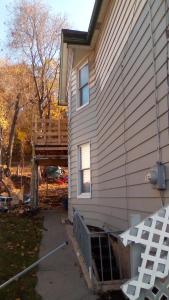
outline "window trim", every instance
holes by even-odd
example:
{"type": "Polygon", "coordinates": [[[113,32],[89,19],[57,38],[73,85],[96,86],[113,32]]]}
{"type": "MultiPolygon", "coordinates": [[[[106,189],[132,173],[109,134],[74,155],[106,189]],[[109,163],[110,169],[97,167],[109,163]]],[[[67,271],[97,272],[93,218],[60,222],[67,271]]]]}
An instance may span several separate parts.
{"type": "Polygon", "coordinates": [[[92,195],[92,186],[91,179],[92,181],[91,170],[91,142],[89,141],[87,141],[78,145],[77,146],[77,197],[78,199],[82,198],[86,198],[90,199],[92,195]],[[80,147],[86,144],[89,144],[90,150],[90,192],[88,193],[82,193],[80,189],[81,186],[80,181],[81,181],[80,174],[81,169],[80,168],[80,147]]]}
{"type": "Polygon", "coordinates": [[[78,111],[83,108],[87,106],[88,104],[89,106],[90,100],[90,92],[89,77],[88,79],[89,95],[89,101],[86,103],[82,105],[80,105],[81,101],[80,96],[80,89],[81,89],[87,85],[87,84],[83,86],[80,87],[80,70],[86,65],[88,65],[88,71],[89,69],[89,63],[88,59],[84,59],[86,60],[83,60],[83,62],[79,63],[78,67],[77,65],[76,74],[76,81],[77,85],[76,90],[77,95],[76,102],[76,111],[78,111]]]}

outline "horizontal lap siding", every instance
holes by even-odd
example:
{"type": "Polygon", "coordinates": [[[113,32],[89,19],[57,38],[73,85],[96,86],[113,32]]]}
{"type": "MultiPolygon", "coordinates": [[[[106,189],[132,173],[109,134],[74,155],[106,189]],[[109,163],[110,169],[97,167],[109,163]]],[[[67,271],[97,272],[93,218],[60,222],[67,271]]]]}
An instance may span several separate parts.
{"type": "MultiPolygon", "coordinates": [[[[95,67],[96,75],[95,88],[93,86],[91,107],[87,107],[85,111],[78,115],[72,112],[73,125],[80,126],[83,137],[74,126],[72,133],[72,145],[76,146],[78,140],[89,138],[93,139],[92,158],[92,199],[76,199],[76,162],[75,149],[72,154],[73,165],[72,180],[72,205],[77,207],[84,216],[89,224],[101,225],[106,224],[116,230],[123,230],[128,227],[130,215],[139,212],[142,218],[160,208],[161,200],[159,191],[152,188],[151,184],[145,182],[145,175],[158,159],[158,144],[154,86],[155,85],[149,10],[148,1],[140,0],[136,1],[122,0],[116,2],[113,8],[109,7],[109,11],[98,42],[95,53],[95,67]],[[96,123],[91,117],[95,115],[96,123]]],[[[167,189],[163,194],[165,203],[169,203],[169,141],[168,118],[167,89],[167,83],[166,79],[167,73],[166,63],[167,57],[165,2],[154,0],[151,4],[152,21],[156,60],[155,63],[158,92],[158,114],[160,138],[160,145],[162,160],[166,164],[167,189]]]]}
{"type": "MultiPolygon", "coordinates": [[[[129,35],[127,42],[120,53],[113,57],[116,48],[120,40],[111,38],[114,36],[112,24],[112,31],[108,44],[104,47],[104,38],[108,29],[104,30],[102,38],[96,52],[96,79],[97,115],[98,159],[98,171],[93,173],[95,185],[93,192],[93,197],[102,205],[107,207],[107,213],[113,216],[109,220],[111,226],[115,228],[115,222],[114,215],[118,216],[116,209],[109,209],[115,206],[118,210],[118,199],[120,199],[119,205],[123,211],[119,216],[119,220],[118,225],[120,230],[129,223],[130,214],[134,212],[139,213],[143,216],[156,210],[161,206],[160,192],[152,188],[151,184],[145,182],[145,175],[158,159],[157,147],[158,145],[154,87],[155,87],[152,48],[148,2],[143,5],[139,4],[144,1],[137,1],[138,8],[142,8],[141,14],[137,13],[138,18],[129,35]],[[108,48],[111,54],[102,56],[102,51],[108,48]],[[124,216],[124,224],[122,221],[123,215],[127,216],[127,220],[124,216]]],[[[160,140],[160,144],[162,156],[162,160],[169,168],[168,161],[167,152],[169,152],[168,141],[169,143],[166,72],[166,37],[165,28],[166,24],[165,15],[165,7],[164,3],[155,0],[151,7],[152,13],[152,20],[154,32],[154,37],[156,61],[155,65],[157,73],[158,99],[158,104],[160,140]]],[[[124,12],[129,13],[128,6],[133,1],[116,1],[121,3],[121,8],[124,16],[124,12]]],[[[164,194],[165,203],[168,203],[169,195],[169,173],[167,170],[167,189],[164,194]]],[[[119,23],[114,23],[120,32],[121,24],[119,19],[119,23]]],[[[122,37],[121,35],[121,42],[123,45],[122,37]]],[[[118,36],[117,29],[115,34],[118,36]]]]}
{"type": "Polygon", "coordinates": [[[77,172],[78,168],[77,155],[77,146],[90,141],[91,147],[91,172],[96,171],[96,154],[97,148],[96,131],[97,127],[96,120],[96,106],[95,87],[94,82],[95,84],[95,74],[94,63],[92,58],[94,54],[90,54],[92,55],[88,57],[89,62],[89,66],[90,76],[89,80],[90,90],[90,101],[88,105],[78,110],[76,106],[77,96],[77,70],[75,69],[72,70],[71,89],[71,104],[69,108],[70,110],[70,118],[71,118],[69,130],[70,130],[70,141],[71,149],[70,153],[71,169],[70,167],[71,184],[70,188],[71,194],[71,199],[69,199],[69,217],[72,221],[73,206],[74,207],[81,202],[81,199],[77,199],[77,172]]]}

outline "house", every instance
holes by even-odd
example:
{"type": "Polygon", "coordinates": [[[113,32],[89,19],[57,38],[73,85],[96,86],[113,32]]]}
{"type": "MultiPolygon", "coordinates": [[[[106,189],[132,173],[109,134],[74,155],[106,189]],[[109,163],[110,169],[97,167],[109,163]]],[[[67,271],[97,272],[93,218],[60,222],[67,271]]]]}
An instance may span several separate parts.
{"type": "MultiPolygon", "coordinates": [[[[69,121],[69,219],[73,222],[73,209],[77,210],[83,218],[86,225],[111,232],[113,236],[128,229],[132,225],[138,223],[149,215],[157,211],[169,202],[169,72],[168,60],[169,56],[169,18],[168,1],[150,0],[103,0],[96,0],[88,32],[83,32],[72,30],[62,30],[60,94],[61,101],[68,101],[69,113],[68,117],[69,121]]],[[[127,250],[121,258],[123,262],[124,257],[130,257],[130,263],[126,265],[127,270],[125,274],[135,273],[136,260],[132,248],[127,250]]]]}

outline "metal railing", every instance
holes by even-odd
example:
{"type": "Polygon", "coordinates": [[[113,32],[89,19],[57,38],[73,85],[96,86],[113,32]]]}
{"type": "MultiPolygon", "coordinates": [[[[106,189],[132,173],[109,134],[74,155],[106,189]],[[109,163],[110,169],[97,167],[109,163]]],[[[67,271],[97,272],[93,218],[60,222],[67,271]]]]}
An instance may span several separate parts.
{"type": "Polygon", "coordinates": [[[92,260],[91,241],[91,237],[90,232],[85,224],[83,219],[80,214],[76,211],[74,211],[73,224],[73,228],[74,234],[78,243],[83,256],[91,278],[92,274],[91,275],[92,267],[92,260]]]}
{"type": "Polygon", "coordinates": [[[115,276],[113,269],[115,269],[115,265],[113,265],[113,254],[111,246],[110,232],[98,231],[90,231],[85,223],[83,218],[77,210],[74,210],[73,225],[74,234],[76,239],[78,243],[86,264],[89,271],[90,279],[94,275],[96,280],[99,282],[103,282],[108,279],[105,280],[105,267],[103,261],[104,253],[102,253],[103,251],[103,245],[102,238],[106,237],[107,241],[107,263],[106,268],[109,268],[109,273],[110,273],[108,282],[114,280],[114,274],[115,276]],[[97,238],[98,242],[98,258],[100,262],[99,264],[100,266],[100,272],[98,272],[96,264],[93,256],[92,249],[92,239],[95,239],[93,238],[97,238]]]}
{"type": "Polygon", "coordinates": [[[69,244],[68,243],[66,240],[65,242],[58,246],[47,254],[41,258],[25,269],[19,273],[14,276],[4,283],[0,285],[0,289],[1,289],[5,287],[14,281],[18,280],[21,276],[25,274],[29,271],[35,267],[41,262],[53,254],[60,249],[69,244]]]}

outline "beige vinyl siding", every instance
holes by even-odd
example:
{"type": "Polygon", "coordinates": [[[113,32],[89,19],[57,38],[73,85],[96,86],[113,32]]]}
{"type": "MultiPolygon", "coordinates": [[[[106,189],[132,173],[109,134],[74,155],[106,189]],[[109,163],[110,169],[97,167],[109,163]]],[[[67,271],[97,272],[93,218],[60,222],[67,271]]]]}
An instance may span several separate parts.
{"type": "Polygon", "coordinates": [[[96,117],[96,109],[95,86],[95,74],[93,58],[93,53],[88,56],[89,70],[89,77],[90,95],[90,99],[89,104],[82,108],[78,110],[76,105],[77,101],[77,74],[78,70],[75,66],[72,71],[71,91],[72,95],[71,102],[71,109],[70,113],[71,119],[70,127],[71,153],[70,151],[71,159],[71,198],[69,201],[69,217],[72,221],[73,206],[74,208],[78,202],[78,205],[84,201],[90,205],[92,199],[87,199],[77,198],[77,185],[78,181],[77,174],[78,167],[77,154],[77,148],[78,146],[87,142],[90,142],[91,160],[91,178],[94,169],[96,168],[95,160],[94,156],[96,152],[97,147],[96,128],[97,130],[96,117]]]}
{"type": "Polygon", "coordinates": [[[155,63],[158,101],[157,108],[155,104],[155,83],[149,10],[148,1],[139,0],[135,1],[111,1],[111,3],[95,51],[95,70],[96,74],[95,85],[91,91],[91,101],[89,106],[77,114],[75,110],[75,104],[72,104],[71,142],[72,148],[72,205],[79,209],[89,224],[94,224],[100,226],[106,225],[114,230],[125,230],[129,225],[131,213],[138,213],[143,217],[159,209],[162,203],[159,191],[152,188],[151,184],[145,182],[145,175],[158,159],[157,149],[158,145],[156,111],[158,116],[159,124],[161,157],[167,168],[167,189],[163,194],[164,203],[169,203],[169,139],[167,90],[167,50],[165,1],[151,0],[153,35],[155,50],[155,63]],[[76,199],[76,144],[92,139],[91,153],[92,167],[92,199],[76,199]]]}
{"type": "Polygon", "coordinates": [[[119,1],[115,1],[115,7],[114,5],[114,1],[111,1],[110,11],[111,13],[107,23],[103,29],[102,37],[98,46],[98,51],[96,59],[98,63],[96,66],[96,76],[99,76],[101,81],[102,87],[103,88],[112,71],[113,70],[123,48],[128,39],[129,34],[135,25],[137,19],[146,1],[145,0],[137,1],[128,1],[123,0],[119,1]]]}
{"type": "MultiPolygon", "coordinates": [[[[118,59],[114,68],[107,81],[103,90],[98,84],[98,104],[97,108],[98,126],[98,174],[96,190],[93,194],[99,192],[100,197],[108,198],[112,198],[112,205],[115,201],[118,208],[117,198],[124,199],[124,209],[126,204],[129,214],[134,211],[148,213],[158,209],[161,204],[159,192],[153,189],[149,183],[145,183],[144,178],[150,167],[154,165],[157,160],[157,132],[155,116],[154,97],[154,74],[151,45],[152,46],[149,22],[148,6],[146,4],[133,30],[126,45],[118,59]],[[133,32],[139,28],[137,35],[133,32]],[[135,37],[131,44],[129,40],[135,37]],[[137,24],[142,24],[141,29],[138,25],[137,24]],[[104,94],[104,101],[102,100],[104,94]]],[[[155,39],[156,63],[159,105],[160,135],[160,145],[162,148],[162,158],[165,163],[163,152],[164,147],[168,145],[168,139],[167,102],[166,95],[167,89],[165,79],[166,81],[166,42],[164,13],[164,4],[155,1],[152,10],[154,14],[153,25],[155,29],[155,39]],[[160,26],[157,25],[160,19],[160,26]]],[[[164,195],[168,198],[168,189],[164,195]]],[[[97,74],[101,75],[98,68],[97,74]]],[[[97,69],[97,59],[96,61],[96,71],[97,69]]],[[[102,80],[99,78],[98,82],[102,80]]]]}

